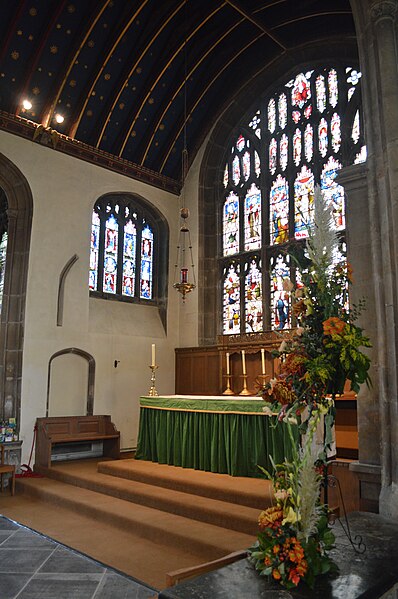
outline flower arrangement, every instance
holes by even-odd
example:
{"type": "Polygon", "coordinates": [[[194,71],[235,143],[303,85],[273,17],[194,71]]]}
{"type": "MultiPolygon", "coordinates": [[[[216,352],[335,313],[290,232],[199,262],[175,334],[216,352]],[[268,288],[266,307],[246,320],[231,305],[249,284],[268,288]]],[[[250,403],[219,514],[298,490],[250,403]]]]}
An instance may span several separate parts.
{"type": "Polygon", "coordinates": [[[269,414],[278,414],[278,421],[283,420],[289,431],[293,454],[292,461],[277,465],[273,463],[273,472],[263,471],[272,483],[275,505],[260,514],[258,539],[250,551],[250,559],[260,573],[279,582],[288,588],[296,587],[302,579],[312,588],[316,576],[332,570],[335,566],[327,554],[334,544],[334,536],[328,525],[328,507],[320,504],[320,491],[328,450],[331,446],[335,411],[334,398],[343,391],[346,380],[350,381],[351,390],[357,392],[361,383],[370,384],[369,373],[370,359],[361,349],[371,346],[369,340],[355,322],[364,305],[350,306],[348,299],[349,286],[352,282],[351,268],[339,251],[337,234],[334,230],[330,208],[317,187],[314,198],[314,224],[304,248],[291,250],[290,255],[297,265],[296,286],[288,278],[283,281],[284,291],[291,296],[292,307],[298,326],[284,339],[275,355],[280,359],[280,373],[263,387],[262,393],[266,403],[264,411],[269,414]],[[325,430],[321,452],[314,442],[314,435],[321,422],[325,430]],[[299,449],[292,427],[297,427],[302,436],[299,449]]]}

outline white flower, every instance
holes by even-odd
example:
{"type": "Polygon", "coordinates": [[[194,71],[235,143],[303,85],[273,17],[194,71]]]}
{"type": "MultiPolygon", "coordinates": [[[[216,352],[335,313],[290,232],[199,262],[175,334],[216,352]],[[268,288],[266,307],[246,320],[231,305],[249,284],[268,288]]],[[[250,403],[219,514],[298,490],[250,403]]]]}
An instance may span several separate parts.
{"type": "Polygon", "coordinates": [[[295,334],[298,336],[301,336],[304,332],[304,328],[302,327],[297,327],[296,332],[295,330],[295,334]]]}
{"type": "Polygon", "coordinates": [[[278,350],[280,353],[284,353],[286,351],[287,347],[287,343],[284,339],[280,345],[278,350]]]}
{"type": "Polygon", "coordinates": [[[273,416],[274,414],[274,413],[269,406],[264,406],[262,410],[265,415],[269,416],[273,416]]]}

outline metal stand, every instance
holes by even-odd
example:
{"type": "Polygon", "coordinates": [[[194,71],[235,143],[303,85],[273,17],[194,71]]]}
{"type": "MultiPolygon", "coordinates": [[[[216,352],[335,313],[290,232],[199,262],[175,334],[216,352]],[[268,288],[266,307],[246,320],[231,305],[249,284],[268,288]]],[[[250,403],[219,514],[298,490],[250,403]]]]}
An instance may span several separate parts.
{"type": "Polygon", "coordinates": [[[158,395],[155,385],[155,381],[156,377],[155,372],[158,367],[157,365],[152,365],[148,367],[152,370],[151,379],[151,386],[148,395],[151,397],[157,397],[158,395]]]}
{"type": "MultiPolygon", "coordinates": [[[[340,483],[338,479],[334,475],[330,474],[326,474],[324,481],[325,487],[325,492],[328,487],[334,488],[338,487],[339,497],[341,502],[343,513],[342,518],[338,517],[337,518],[342,528],[352,547],[357,554],[362,554],[366,552],[366,546],[363,541],[362,536],[356,535],[353,539],[351,532],[348,519],[340,483]]],[[[334,524],[336,517],[332,516],[329,520],[332,525],[334,524]]]]}

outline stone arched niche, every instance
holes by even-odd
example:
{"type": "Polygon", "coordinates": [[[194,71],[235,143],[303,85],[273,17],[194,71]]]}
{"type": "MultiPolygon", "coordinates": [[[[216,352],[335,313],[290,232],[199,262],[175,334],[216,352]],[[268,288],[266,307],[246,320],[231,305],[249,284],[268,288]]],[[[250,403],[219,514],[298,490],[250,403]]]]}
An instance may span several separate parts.
{"type": "Polygon", "coordinates": [[[0,332],[0,418],[16,417],[18,432],[20,424],[23,338],[24,338],[24,319],[31,227],[33,207],[32,193],[26,179],[19,169],[6,157],[0,153],[0,187],[5,196],[8,207],[7,211],[8,223],[8,238],[0,332]]]}
{"type": "Polygon", "coordinates": [[[57,352],[50,357],[48,368],[48,374],[46,416],[71,416],[92,415],[94,406],[95,361],[92,355],[78,348],[67,348],[57,352]]]}

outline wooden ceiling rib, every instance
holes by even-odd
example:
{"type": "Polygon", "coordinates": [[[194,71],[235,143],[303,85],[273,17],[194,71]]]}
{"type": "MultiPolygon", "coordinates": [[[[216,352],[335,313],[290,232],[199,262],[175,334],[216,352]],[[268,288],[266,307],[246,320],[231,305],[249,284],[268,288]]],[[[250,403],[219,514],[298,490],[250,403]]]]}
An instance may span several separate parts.
{"type": "MultiPolygon", "coordinates": [[[[263,71],[285,54],[284,64],[294,65],[296,55],[304,62],[306,56],[313,57],[312,46],[319,43],[327,49],[332,41],[336,48],[355,41],[355,30],[349,0],[166,0],[41,0],[36,3],[25,0],[16,0],[5,4],[4,19],[0,24],[3,41],[0,50],[0,111],[18,118],[56,128],[58,132],[109,155],[179,181],[184,131],[191,160],[216,121],[241,90],[251,90],[251,82],[258,72],[264,82],[268,76],[263,71]],[[32,109],[20,108],[23,96],[32,100],[32,109]],[[63,124],[54,124],[54,115],[59,111],[65,117],[63,124]]],[[[258,82],[256,94],[262,90],[258,82]]]]}

